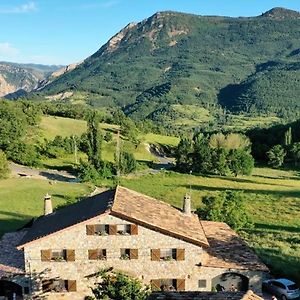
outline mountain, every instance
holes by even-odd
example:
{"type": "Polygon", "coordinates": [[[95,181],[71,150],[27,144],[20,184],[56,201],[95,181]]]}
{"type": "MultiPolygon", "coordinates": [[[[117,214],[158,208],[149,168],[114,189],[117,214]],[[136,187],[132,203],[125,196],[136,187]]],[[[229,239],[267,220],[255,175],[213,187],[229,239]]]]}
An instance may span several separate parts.
{"type": "Polygon", "coordinates": [[[13,95],[22,95],[26,92],[30,91],[37,87],[39,82],[55,71],[62,66],[51,66],[35,64],[22,64],[6,62],[0,62],[0,97],[9,97],[13,95]]]}
{"type": "Polygon", "coordinates": [[[298,12],[280,8],[275,8],[257,17],[243,17],[237,18],[213,16],[202,16],[173,12],[160,12],[141,22],[129,24],[112,38],[96,52],[73,70],[59,77],[40,90],[35,96],[57,97],[57,95],[64,95],[71,100],[82,99],[89,105],[119,107],[128,115],[136,119],[150,119],[163,120],[165,114],[172,115],[174,107],[194,105],[208,109],[212,112],[218,106],[237,112],[260,113],[261,106],[268,114],[277,113],[280,106],[294,112],[299,106],[300,100],[297,96],[299,90],[300,20],[298,12]]]}

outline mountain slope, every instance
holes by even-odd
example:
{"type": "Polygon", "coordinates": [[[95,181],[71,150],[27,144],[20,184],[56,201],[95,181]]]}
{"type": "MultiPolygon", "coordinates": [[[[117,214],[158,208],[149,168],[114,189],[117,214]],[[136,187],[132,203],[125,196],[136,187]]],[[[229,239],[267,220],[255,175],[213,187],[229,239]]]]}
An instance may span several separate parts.
{"type": "Polygon", "coordinates": [[[50,74],[59,68],[59,66],[51,66],[32,64],[20,64],[16,63],[0,62],[0,97],[7,96],[14,93],[21,94],[28,92],[37,87],[39,81],[45,78],[50,74]]]}
{"type": "MultiPolygon", "coordinates": [[[[281,61],[287,64],[293,64],[299,60],[300,38],[300,22],[299,13],[281,8],[276,8],[258,17],[244,18],[214,17],[200,16],[173,12],[166,12],[158,13],[147,19],[137,24],[130,24],[118,33],[94,54],[72,71],[56,79],[38,93],[43,96],[69,92],[74,98],[78,94],[83,95],[87,103],[94,106],[117,106],[136,119],[157,118],[160,113],[166,113],[171,105],[198,105],[206,108],[221,104],[226,107],[238,107],[238,110],[245,110],[243,105],[233,106],[230,94],[225,98],[220,99],[220,93],[225,88],[231,85],[238,85],[257,72],[259,65],[272,61],[281,61]]],[[[270,81],[278,79],[271,75],[270,81]]],[[[267,98],[273,98],[271,91],[267,98]]]]}

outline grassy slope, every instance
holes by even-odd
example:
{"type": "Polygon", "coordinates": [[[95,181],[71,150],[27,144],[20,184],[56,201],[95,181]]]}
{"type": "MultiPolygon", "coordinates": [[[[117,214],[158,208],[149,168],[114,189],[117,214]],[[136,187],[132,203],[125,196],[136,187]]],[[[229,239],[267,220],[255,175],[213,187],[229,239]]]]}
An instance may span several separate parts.
{"type": "Polygon", "coordinates": [[[0,236],[5,232],[15,230],[23,225],[33,217],[41,215],[43,212],[43,198],[46,193],[52,194],[52,197],[54,206],[61,205],[69,200],[73,200],[78,197],[88,194],[91,189],[88,185],[84,184],[68,183],[64,183],[58,182],[54,184],[50,185],[47,180],[20,178],[21,179],[14,179],[0,180],[0,236]]]}
{"type": "MultiPolygon", "coordinates": [[[[65,137],[73,135],[80,135],[86,131],[86,122],[82,120],[78,120],[58,117],[46,116],[43,117],[39,127],[39,135],[41,139],[45,138],[52,139],[57,135],[65,137]]],[[[175,146],[179,143],[179,138],[153,134],[152,134],[140,135],[142,143],[137,147],[128,141],[124,140],[123,139],[122,146],[126,151],[132,152],[137,160],[142,161],[151,161],[157,159],[146,150],[145,143],[161,144],[171,146],[175,146]]],[[[113,161],[116,147],[116,128],[119,126],[102,123],[100,126],[103,131],[109,131],[113,133],[113,141],[109,143],[103,142],[103,158],[110,161],[113,161]]],[[[69,155],[58,159],[47,159],[42,162],[48,166],[55,166],[72,165],[74,162],[74,155],[69,155]]],[[[85,154],[80,154],[79,157],[85,158],[85,154]]]]}
{"type": "Polygon", "coordinates": [[[234,177],[211,177],[193,176],[169,172],[157,175],[149,175],[138,178],[130,177],[121,180],[121,184],[128,187],[159,199],[164,200],[175,206],[181,207],[183,195],[189,191],[191,185],[193,204],[194,208],[198,207],[201,203],[201,198],[206,195],[210,194],[214,194],[224,190],[240,190],[244,191],[247,198],[247,208],[249,213],[252,217],[256,228],[243,231],[243,235],[275,273],[293,278],[300,283],[300,241],[299,237],[300,227],[300,180],[296,173],[285,171],[278,171],[265,168],[260,169],[255,169],[254,175],[236,178],[234,177]]]}

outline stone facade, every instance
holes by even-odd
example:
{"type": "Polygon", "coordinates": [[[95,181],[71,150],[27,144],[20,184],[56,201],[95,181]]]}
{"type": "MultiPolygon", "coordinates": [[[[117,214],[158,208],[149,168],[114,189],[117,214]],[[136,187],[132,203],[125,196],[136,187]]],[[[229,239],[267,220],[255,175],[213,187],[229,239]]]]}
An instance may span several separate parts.
{"type": "Polygon", "coordinates": [[[25,266],[27,273],[31,272],[41,278],[58,278],[68,280],[76,280],[77,291],[60,294],[56,293],[49,293],[47,299],[82,299],[91,292],[89,287],[93,283],[84,277],[94,273],[101,268],[108,267],[113,267],[130,275],[140,278],[144,283],[149,284],[152,279],[185,279],[185,290],[198,290],[197,274],[201,268],[196,265],[200,265],[203,251],[201,247],[186,242],[154,231],[138,225],[138,235],[86,235],[86,225],[105,224],[131,224],[119,218],[106,214],[100,216],[96,219],[78,225],[46,237],[25,246],[24,251],[26,264],[25,266]],[[56,250],[65,249],[70,249],[75,250],[75,262],[56,261],[46,262],[41,261],[41,250],[48,249],[56,250]],[[151,261],[151,249],[171,249],[185,249],[185,259],[181,261],[172,260],[168,261],[151,261]],[[88,254],[88,250],[97,248],[106,249],[107,255],[107,260],[89,260],[88,254]],[[122,260],[120,250],[125,248],[130,249],[138,249],[138,259],[122,260]]]}

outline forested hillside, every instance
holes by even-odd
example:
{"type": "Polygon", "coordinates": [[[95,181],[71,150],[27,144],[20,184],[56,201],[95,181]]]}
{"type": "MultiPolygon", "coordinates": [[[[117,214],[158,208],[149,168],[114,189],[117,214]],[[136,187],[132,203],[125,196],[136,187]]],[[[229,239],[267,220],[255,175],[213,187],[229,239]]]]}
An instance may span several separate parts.
{"type": "Polygon", "coordinates": [[[59,77],[37,94],[28,97],[38,99],[42,96],[62,95],[62,99],[68,99],[72,102],[84,102],[93,106],[116,106],[135,119],[152,119],[160,122],[166,115],[170,117],[174,114],[174,105],[182,105],[181,112],[189,105],[196,105],[212,112],[221,104],[223,108],[238,112],[249,112],[253,114],[265,113],[269,115],[276,114],[280,116],[287,114],[295,116],[299,110],[299,91],[300,13],[280,8],[275,8],[258,17],[244,18],[236,18],[194,15],[172,12],[160,12],[137,24],[130,24],[118,33],[94,54],[72,71],[59,77]]]}

